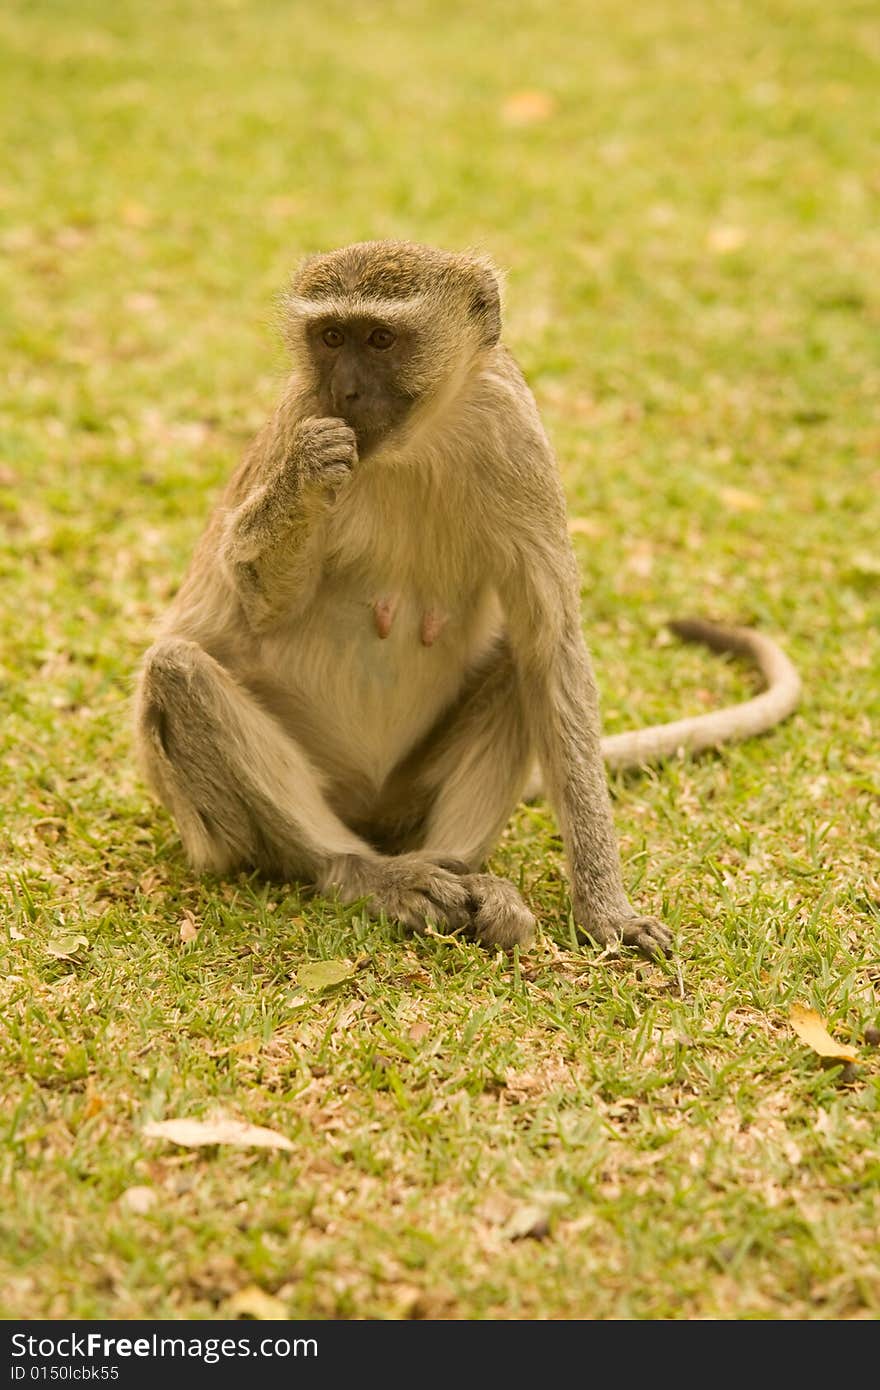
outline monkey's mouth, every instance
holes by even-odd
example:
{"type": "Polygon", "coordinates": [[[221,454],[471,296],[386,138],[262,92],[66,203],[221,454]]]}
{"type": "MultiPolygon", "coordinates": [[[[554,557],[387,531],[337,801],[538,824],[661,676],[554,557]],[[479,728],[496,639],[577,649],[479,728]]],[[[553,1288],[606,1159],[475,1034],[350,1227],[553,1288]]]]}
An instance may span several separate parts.
{"type": "Polygon", "coordinates": [[[395,395],[390,398],[386,396],[380,403],[335,401],[331,398],[328,413],[342,419],[354,433],[357,442],[359,458],[363,458],[376,451],[379,446],[390,441],[406,424],[411,416],[414,403],[413,398],[395,395]]]}
{"type": "Polygon", "coordinates": [[[362,460],[375,450],[382,437],[382,432],[375,427],[353,419],[349,414],[342,417],[355,434],[358,452],[358,459],[362,460]]]}
{"type": "Polygon", "coordinates": [[[360,461],[377,450],[379,446],[392,438],[404,420],[392,420],[384,419],[380,422],[366,417],[357,415],[348,410],[342,417],[355,434],[358,450],[358,456],[360,461]]]}

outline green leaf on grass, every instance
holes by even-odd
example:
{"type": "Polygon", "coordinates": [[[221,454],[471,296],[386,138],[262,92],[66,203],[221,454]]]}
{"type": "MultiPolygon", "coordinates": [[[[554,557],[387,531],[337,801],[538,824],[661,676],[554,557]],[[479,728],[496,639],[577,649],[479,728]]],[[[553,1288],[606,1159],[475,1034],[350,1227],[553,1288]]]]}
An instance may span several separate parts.
{"type": "Polygon", "coordinates": [[[82,954],[89,946],[88,938],[80,934],[65,934],[50,939],[46,947],[47,953],[55,958],[65,960],[72,959],[82,954]]]}
{"type": "Polygon", "coordinates": [[[329,960],[308,963],[297,970],[297,983],[307,991],[317,992],[339,984],[354,974],[354,964],[345,960],[329,960]]]}

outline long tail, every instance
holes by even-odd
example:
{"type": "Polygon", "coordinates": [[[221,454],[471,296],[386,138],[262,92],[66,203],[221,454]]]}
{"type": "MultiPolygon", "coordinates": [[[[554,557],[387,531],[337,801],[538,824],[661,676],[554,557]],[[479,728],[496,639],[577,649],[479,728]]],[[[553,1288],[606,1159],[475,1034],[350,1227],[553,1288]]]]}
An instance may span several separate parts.
{"type": "MultiPolygon", "coordinates": [[[[777,644],[767,637],[749,628],[723,626],[700,619],[684,619],[671,622],[669,626],[682,640],[701,643],[718,652],[731,652],[748,658],[764,678],[766,689],[750,700],[701,715],[681,719],[668,723],[604,737],[601,743],[602,753],[609,768],[617,770],[634,769],[675,755],[682,750],[695,753],[763,733],[787,717],[797,707],[801,692],[801,681],[796,669],[777,644]]],[[[541,794],[541,778],[537,767],[531,775],[524,799],[528,800],[541,794]]]]}
{"type": "Polygon", "coordinates": [[[602,741],[602,751],[608,766],[614,769],[634,768],[669,757],[682,750],[694,753],[761,734],[786,718],[797,707],[801,692],[801,681],[794,666],[775,642],[752,629],[722,626],[700,619],[684,619],[671,622],[669,626],[682,640],[701,643],[716,651],[735,653],[749,658],[764,678],[767,689],[750,700],[701,715],[685,718],[661,725],[604,737],[602,741]]]}

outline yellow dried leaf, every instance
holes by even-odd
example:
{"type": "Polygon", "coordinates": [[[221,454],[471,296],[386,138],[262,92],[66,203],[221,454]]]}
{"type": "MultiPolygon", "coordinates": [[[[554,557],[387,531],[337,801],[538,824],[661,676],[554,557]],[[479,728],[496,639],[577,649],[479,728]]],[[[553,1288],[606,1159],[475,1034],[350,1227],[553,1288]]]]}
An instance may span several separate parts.
{"type": "Polygon", "coordinates": [[[129,200],[122,203],[119,211],[121,220],[127,227],[140,228],[149,226],[154,220],[154,213],[150,208],[134,200],[129,200]]]}
{"type": "Polygon", "coordinates": [[[653,572],[654,560],[653,549],[649,543],[641,542],[636,544],[626,559],[626,567],[628,571],[641,578],[649,578],[653,572]]]}
{"type": "Polygon", "coordinates": [[[250,1285],[237,1292],[224,1302],[222,1310],[228,1318],[248,1318],[256,1320],[279,1321],[288,1319],[288,1308],[282,1301],[267,1293],[256,1285],[250,1285]]]}
{"type": "Polygon", "coordinates": [[[129,1210],[137,1214],[147,1214],[156,1202],[158,1194],[153,1188],[142,1185],[138,1185],[126,1189],[121,1195],[119,1199],[120,1204],[129,1210]]]}
{"type": "Polygon", "coordinates": [[[728,511],[741,512],[750,512],[760,510],[762,503],[761,498],[755,494],[739,488],[726,486],[719,489],[719,498],[723,505],[728,511]]]}
{"type": "Polygon", "coordinates": [[[88,1095],[83,1109],[82,1116],[83,1120],[87,1120],[93,1118],[97,1115],[105,1108],[106,1102],[100,1095],[93,1092],[88,1095]]]}
{"type": "Polygon", "coordinates": [[[747,240],[746,232],[742,228],[728,225],[719,225],[710,229],[707,238],[707,247],[716,254],[721,255],[729,254],[741,248],[747,240]]]}
{"type": "Polygon", "coordinates": [[[510,1240],[532,1239],[541,1240],[546,1239],[550,1233],[550,1223],[548,1210],[543,1204],[522,1204],[512,1213],[502,1230],[501,1235],[510,1240]]]}
{"type": "Polygon", "coordinates": [[[192,912],[188,910],[184,910],[183,916],[180,925],[180,940],[182,944],[190,943],[196,940],[198,936],[198,925],[192,912]]]}
{"type": "Polygon", "coordinates": [[[145,1125],[142,1132],[146,1138],[166,1139],[181,1146],[196,1147],[211,1145],[228,1145],[238,1147],[251,1147],[292,1150],[294,1146],[289,1139],[273,1130],[222,1116],[216,1116],[205,1120],[182,1118],[159,1122],[151,1122],[145,1125]]]}
{"type": "Polygon", "coordinates": [[[583,517],[570,517],[568,521],[568,532],[573,535],[583,535],[593,538],[601,538],[605,532],[605,527],[601,522],[593,518],[583,517]]]}
{"type": "Polygon", "coordinates": [[[538,90],[523,90],[511,94],[503,103],[501,113],[506,123],[513,125],[526,125],[544,121],[554,114],[556,107],[555,99],[548,93],[538,90]]]}
{"type": "Polygon", "coordinates": [[[798,1036],[821,1057],[834,1058],[852,1062],[857,1061],[857,1053],[853,1048],[837,1043],[828,1033],[825,1019],[815,1011],[797,1002],[791,1008],[789,1016],[790,1023],[798,1036]]]}

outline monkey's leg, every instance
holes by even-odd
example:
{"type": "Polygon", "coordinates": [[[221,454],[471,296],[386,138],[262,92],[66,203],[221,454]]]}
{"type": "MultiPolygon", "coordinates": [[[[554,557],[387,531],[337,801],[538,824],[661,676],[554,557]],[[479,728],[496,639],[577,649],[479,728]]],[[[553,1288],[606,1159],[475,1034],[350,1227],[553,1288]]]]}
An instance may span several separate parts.
{"type": "Polygon", "coordinates": [[[493,652],[478,672],[474,673],[458,702],[437,728],[394,777],[390,795],[401,804],[425,805],[427,809],[416,839],[417,852],[462,864],[472,871],[461,876],[470,896],[473,932],[485,945],[529,945],[535,934],[535,919],[512,884],[494,875],[477,872],[495,844],[517,804],[528,773],[531,750],[511,652],[506,643],[493,652]]]}
{"type": "Polygon", "coordinates": [[[469,920],[467,891],[458,877],[427,857],[408,855],[389,860],[380,856],[336,816],[324,798],[320,777],[306,755],[239,682],[197,644],[174,637],[160,641],[146,655],[137,700],[137,732],[145,769],[158,795],[175,816],[189,859],[197,869],[223,872],[244,863],[271,874],[310,880],[323,889],[335,888],[347,903],[364,896],[372,913],[383,913],[417,930],[431,921],[444,928],[462,927],[469,920]]]}

